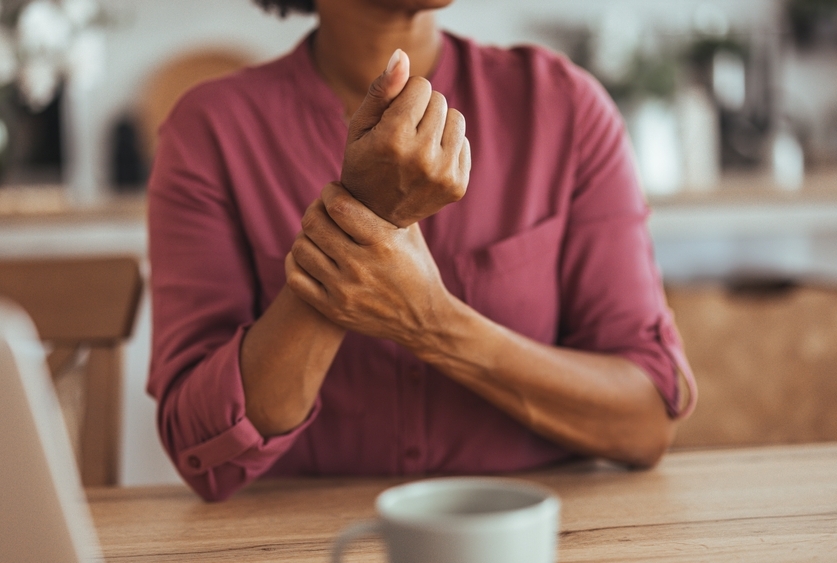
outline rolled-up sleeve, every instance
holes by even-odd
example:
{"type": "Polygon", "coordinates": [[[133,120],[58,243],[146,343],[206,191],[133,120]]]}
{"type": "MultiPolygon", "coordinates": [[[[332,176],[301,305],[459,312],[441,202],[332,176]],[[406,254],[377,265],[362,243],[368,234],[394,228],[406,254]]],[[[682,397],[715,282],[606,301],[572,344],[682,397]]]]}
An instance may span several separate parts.
{"type": "Polygon", "coordinates": [[[696,387],[669,309],[667,305],[647,226],[648,208],[639,186],[630,145],[622,120],[615,106],[601,87],[582,71],[576,70],[574,144],[578,165],[575,189],[570,202],[569,220],[561,259],[561,324],[560,343],[574,348],[610,353],[624,357],[639,366],[651,379],[665,402],[671,417],[687,416],[696,401],[696,387]],[[680,379],[688,386],[688,399],[681,404],[680,379]]]}
{"type": "Polygon", "coordinates": [[[246,329],[255,321],[258,293],[250,249],[238,216],[211,117],[195,97],[197,93],[180,103],[162,129],[154,168],[149,187],[149,222],[153,321],[152,356],[148,392],[158,400],[158,430],[164,446],[184,480],[206,500],[222,500],[266,471],[293,443],[318,414],[319,401],[304,424],[287,435],[264,439],[246,417],[244,393],[240,374],[239,351],[246,329]]]}

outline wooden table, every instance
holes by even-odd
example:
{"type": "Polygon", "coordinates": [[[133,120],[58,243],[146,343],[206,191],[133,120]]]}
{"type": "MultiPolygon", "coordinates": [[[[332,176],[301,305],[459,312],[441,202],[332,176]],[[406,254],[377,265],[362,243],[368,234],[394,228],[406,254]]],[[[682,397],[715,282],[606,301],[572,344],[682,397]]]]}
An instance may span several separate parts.
{"type": "MultiPolygon", "coordinates": [[[[670,453],[656,470],[633,472],[602,463],[584,463],[518,476],[552,487],[563,501],[560,546],[560,562],[731,562],[837,562],[837,444],[670,453]]],[[[332,540],[339,530],[358,519],[373,517],[373,500],[382,489],[404,480],[385,479],[283,479],[255,484],[223,504],[205,504],[186,488],[89,489],[88,495],[107,561],[221,562],[327,562],[332,540]]],[[[381,543],[372,539],[358,543],[349,561],[385,562],[381,543]]]]}

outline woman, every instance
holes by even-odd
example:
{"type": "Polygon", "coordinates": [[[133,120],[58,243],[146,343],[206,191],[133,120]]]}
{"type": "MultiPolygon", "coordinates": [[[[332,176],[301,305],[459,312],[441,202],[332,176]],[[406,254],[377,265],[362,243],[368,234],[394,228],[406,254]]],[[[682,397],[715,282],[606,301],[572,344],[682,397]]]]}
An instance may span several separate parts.
{"type": "MultiPolygon", "coordinates": [[[[432,10],[453,0],[317,0],[318,29],[286,57],[196,88],[183,99],[164,125],[149,191],[154,331],[149,392],[159,400],[158,424],[163,442],[185,480],[206,499],[223,499],[253,479],[264,475],[397,474],[504,472],[546,466],[577,455],[596,455],[642,468],[655,464],[672,441],[677,419],[691,411],[696,393],[655,270],[643,203],[619,114],[599,85],[565,59],[538,48],[488,49],[437,31],[432,10]],[[689,382],[689,404],[682,409],[678,372],[689,382]]],[[[314,10],[307,0],[258,0],[267,8],[314,10]]]]}

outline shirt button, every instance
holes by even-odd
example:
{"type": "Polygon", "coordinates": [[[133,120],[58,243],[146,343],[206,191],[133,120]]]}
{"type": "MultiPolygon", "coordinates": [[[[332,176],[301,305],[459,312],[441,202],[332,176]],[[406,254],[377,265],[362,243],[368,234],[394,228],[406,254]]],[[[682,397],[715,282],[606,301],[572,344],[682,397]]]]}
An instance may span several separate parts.
{"type": "Polygon", "coordinates": [[[187,458],[187,463],[190,468],[196,469],[200,468],[201,464],[200,460],[197,456],[191,455],[187,458]]]}
{"type": "Polygon", "coordinates": [[[421,455],[420,450],[416,447],[409,447],[405,452],[405,457],[407,460],[414,461],[419,459],[421,455]]]}

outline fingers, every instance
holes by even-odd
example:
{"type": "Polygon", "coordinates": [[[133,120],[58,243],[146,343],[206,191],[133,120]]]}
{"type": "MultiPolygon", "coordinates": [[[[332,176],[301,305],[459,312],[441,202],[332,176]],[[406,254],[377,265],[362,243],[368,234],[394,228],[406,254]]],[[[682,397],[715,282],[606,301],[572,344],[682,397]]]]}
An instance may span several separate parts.
{"type": "Polygon", "coordinates": [[[456,191],[451,193],[452,201],[457,201],[464,197],[470,176],[471,164],[471,156],[470,143],[466,136],[466,125],[464,116],[458,111],[454,109],[448,109],[441,141],[441,146],[453,178],[456,178],[456,191]]]}
{"type": "Polygon", "coordinates": [[[386,232],[398,228],[381,218],[355,198],[339,183],[334,182],[327,185],[323,190],[321,197],[327,213],[337,226],[357,244],[368,246],[375,244],[384,238],[386,232]]]}
{"type": "Polygon", "coordinates": [[[465,136],[459,155],[459,170],[461,175],[462,183],[467,191],[472,162],[471,155],[470,141],[465,136]]]}
{"type": "Polygon", "coordinates": [[[420,136],[425,136],[429,137],[429,142],[433,145],[438,145],[442,144],[443,134],[446,128],[446,121],[448,113],[448,106],[446,98],[438,92],[433,90],[429,103],[417,129],[420,136]]]}
{"type": "Polygon", "coordinates": [[[292,252],[287,254],[285,261],[286,282],[288,286],[299,298],[318,309],[327,302],[328,296],[324,286],[315,279],[298,264],[292,252]]]}
{"type": "Polygon", "coordinates": [[[406,85],[398,96],[383,113],[380,119],[380,123],[382,127],[403,131],[415,131],[424,116],[433,93],[432,87],[429,81],[421,77],[414,76],[409,78],[406,85]]]}
{"type": "MultiPolygon", "coordinates": [[[[349,251],[351,246],[355,244],[351,239],[330,217],[322,200],[318,199],[309,206],[302,218],[302,232],[303,238],[298,237],[294,244],[292,251],[309,254],[314,251],[306,245],[306,240],[315,247],[317,251],[333,262],[334,267],[338,267],[338,259],[349,251]]],[[[308,264],[302,264],[297,256],[297,260],[304,267],[308,264]]],[[[323,272],[327,272],[323,263],[323,272]]]]}
{"type": "Polygon", "coordinates": [[[314,278],[325,285],[337,271],[338,267],[336,263],[327,254],[302,231],[298,235],[292,247],[291,252],[294,258],[295,262],[314,278]]]}
{"type": "Polygon", "coordinates": [[[446,119],[444,125],[444,130],[441,137],[441,146],[447,151],[457,151],[453,154],[458,154],[458,153],[465,137],[466,129],[465,117],[457,110],[452,108],[447,110],[446,119]]]}
{"type": "Polygon", "coordinates": [[[349,127],[349,140],[357,140],[377,124],[392,101],[402,92],[409,79],[410,65],[409,57],[402,49],[397,49],[393,54],[385,71],[373,81],[363,102],[352,118],[349,127]]]}

